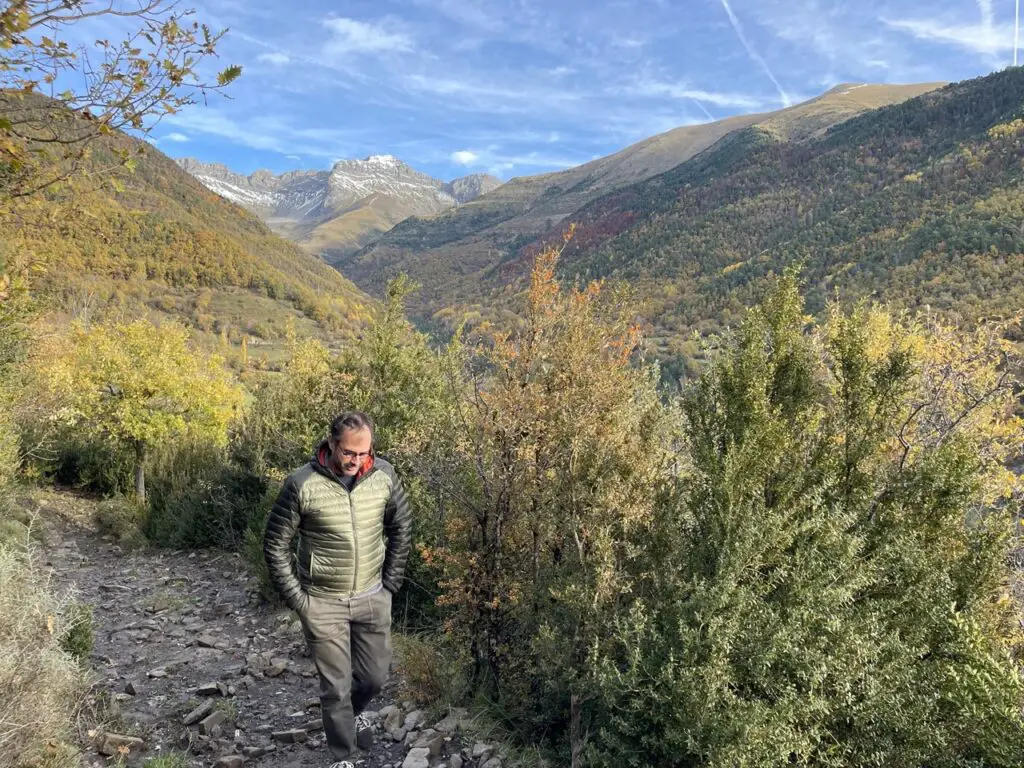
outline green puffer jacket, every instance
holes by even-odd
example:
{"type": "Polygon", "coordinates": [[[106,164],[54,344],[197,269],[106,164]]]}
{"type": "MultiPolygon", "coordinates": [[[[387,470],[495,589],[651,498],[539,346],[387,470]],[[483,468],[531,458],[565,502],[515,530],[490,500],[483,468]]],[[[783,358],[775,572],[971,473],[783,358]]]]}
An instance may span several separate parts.
{"type": "Polygon", "coordinates": [[[268,518],[263,544],[264,554],[272,583],[292,609],[301,612],[305,607],[306,595],[347,597],[365,592],[380,583],[394,594],[400,588],[411,545],[411,515],[402,485],[390,463],[376,456],[368,470],[358,476],[350,493],[327,464],[326,441],[318,447],[309,463],[292,473],[286,480],[268,518]],[[292,564],[292,541],[297,532],[298,538],[296,569],[292,564]]]}

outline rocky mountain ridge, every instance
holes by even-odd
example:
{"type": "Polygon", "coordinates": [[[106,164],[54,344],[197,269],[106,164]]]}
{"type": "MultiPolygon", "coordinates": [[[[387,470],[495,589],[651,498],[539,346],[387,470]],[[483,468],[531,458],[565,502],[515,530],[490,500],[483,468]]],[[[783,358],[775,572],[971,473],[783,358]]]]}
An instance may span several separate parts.
{"type": "Polygon", "coordinates": [[[375,237],[409,216],[430,216],[469,202],[501,185],[501,180],[486,174],[476,174],[444,182],[418,171],[392,155],[372,155],[365,158],[338,161],[329,171],[299,170],[277,175],[263,169],[247,176],[233,171],[222,163],[204,163],[191,158],[179,158],[177,163],[210,190],[258,215],[275,231],[298,242],[308,250],[319,254],[348,251],[355,245],[364,246],[375,237]]]}

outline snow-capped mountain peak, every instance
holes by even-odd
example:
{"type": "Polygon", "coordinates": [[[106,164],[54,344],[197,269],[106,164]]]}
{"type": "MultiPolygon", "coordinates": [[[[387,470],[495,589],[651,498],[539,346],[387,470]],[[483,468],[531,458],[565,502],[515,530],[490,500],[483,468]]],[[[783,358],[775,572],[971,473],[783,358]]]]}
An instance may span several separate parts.
{"type": "MultiPolygon", "coordinates": [[[[262,218],[279,233],[303,242],[316,242],[311,248],[333,249],[332,242],[323,242],[312,235],[320,226],[332,221],[332,232],[339,228],[334,222],[348,214],[370,206],[375,216],[361,218],[359,226],[379,234],[410,215],[430,216],[464,203],[500,185],[501,181],[491,176],[475,175],[445,183],[416,170],[393,155],[379,154],[360,159],[338,160],[329,171],[293,171],[278,175],[261,169],[247,176],[235,173],[221,163],[203,163],[190,158],[179,159],[177,163],[210,190],[248,209],[262,218]]],[[[361,235],[351,242],[359,244],[366,242],[366,237],[361,235]]],[[[353,246],[347,239],[345,248],[353,246]]]]}

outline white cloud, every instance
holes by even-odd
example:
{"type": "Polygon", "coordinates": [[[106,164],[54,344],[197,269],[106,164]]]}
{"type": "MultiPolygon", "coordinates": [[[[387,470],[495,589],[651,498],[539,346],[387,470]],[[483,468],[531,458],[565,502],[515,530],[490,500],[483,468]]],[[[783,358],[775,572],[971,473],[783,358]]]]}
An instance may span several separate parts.
{"type": "Polygon", "coordinates": [[[169,141],[181,143],[189,141],[189,137],[183,133],[177,132],[172,132],[163,137],[163,138],[169,141]]]}
{"type": "Polygon", "coordinates": [[[954,45],[968,50],[976,54],[993,57],[1012,50],[1013,30],[1011,24],[996,28],[985,23],[975,24],[951,24],[928,19],[881,19],[888,27],[908,34],[920,40],[954,45]]]}
{"type": "Polygon", "coordinates": [[[290,55],[280,52],[270,52],[268,53],[263,53],[257,56],[257,61],[272,64],[278,66],[283,66],[291,61],[290,55]]]}
{"type": "Polygon", "coordinates": [[[348,18],[339,17],[326,19],[323,24],[333,35],[327,46],[327,53],[342,56],[353,54],[374,54],[408,52],[414,50],[414,42],[410,36],[402,32],[387,30],[383,25],[368,23],[348,18]]]}
{"type": "Polygon", "coordinates": [[[479,159],[479,155],[477,153],[467,150],[459,150],[461,151],[456,151],[451,154],[451,159],[458,164],[466,166],[474,164],[479,159]]]}
{"type": "Polygon", "coordinates": [[[354,148],[355,143],[353,135],[340,130],[300,127],[294,125],[288,120],[276,115],[266,115],[239,121],[221,112],[208,108],[194,108],[175,115],[168,116],[165,120],[188,130],[227,139],[235,144],[261,150],[275,151],[283,155],[300,153],[308,157],[321,158],[332,158],[337,156],[340,147],[354,148]]]}
{"type": "Polygon", "coordinates": [[[623,92],[646,96],[659,97],[666,97],[676,99],[690,99],[715,105],[721,107],[731,107],[747,109],[755,109],[764,105],[764,99],[744,94],[724,92],[715,92],[692,88],[684,84],[648,80],[639,82],[623,92]]]}

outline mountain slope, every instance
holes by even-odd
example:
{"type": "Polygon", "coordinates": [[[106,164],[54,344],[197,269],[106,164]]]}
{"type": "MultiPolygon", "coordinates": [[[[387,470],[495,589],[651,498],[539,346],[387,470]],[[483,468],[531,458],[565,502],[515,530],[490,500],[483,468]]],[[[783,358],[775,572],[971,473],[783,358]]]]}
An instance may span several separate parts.
{"type": "Polygon", "coordinates": [[[736,321],[739,309],[761,291],[766,276],[789,264],[801,264],[808,283],[810,308],[821,309],[828,296],[879,297],[907,307],[928,306],[963,322],[1016,312],[1024,303],[1024,170],[1024,70],[1018,69],[952,85],[908,102],[870,113],[835,127],[826,136],[809,143],[787,142],[756,128],[737,135],[728,151],[707,154],[662,176],[603,199],[579,213],[579,239],[564,253],[562,271],[582,278],[609,277],[625,279],[648,298],[651,316],[664,335],[678,334],[693,328],[713,330],[736,321]]]}
{"type": "Polygon", "coordinates": [[[317,336],[334,342],[358,334],[376,311],[377,303],[330,267],[275,234],[253,214],[211,192],[156,149],[122,134],[97,142],[90,164],[91,173],[118,165],[112,150],[127,147],[138,157],[134,173],[117,173],[118,190],[108,188],[70,196],[55,194],[44,200],[13,204],[0,211],[0,241],[3,247],[35,259],[45,267],[38,283],[50,306],[66,316],[174,315],[205,332],[237,344],[244,337],[254,343],[280,344],[290,334],[317,336]]]}
{"type": "Polygon", "coordinates": [[[481,285],[497,287],[489,273],[507,258],[514,258],[520,249],[597,198],[666,172],[711,148],[734,133],[756,126],[782,140],[808,141],[822,134],[828,127],[880,106],[900,102],[939,87],[939,83],[901,86],[877,85],[841,85],[817,98],[777,112],[739,116],[704,125],[681,127],[624,149],[620,152],[562,172],[514,179],[473,202],[430,219],[407,219],[362,251],[334,260],[339,269],[367,291],[377,295],[392,275],[403,270],[424,286],[414,307],[426,316],[450,303],[479,300],[481,285]]]}
{"type": "Polygon", "coordinates": [[[429,216],[467,202],[499,186],[501,181],[484,173],[465,177],[445,183],[419,172],[391,155],[374,155],[361,160],[338,161],[330,171],[295,171],[276,176],[264,170],[247,176],[235,173],[221,164],[207,164],[188,158],[178,160],[178,164],[210,189],[258,215],[280,234],[298,242],[309,252],[334,259],[358,249],[409,216],[429,216]]]}
{"type": "MultiPolygon", "coordinates": [[[[908,309],[925,308],[968,326],[981,318],[1014,316],[1024,305],[1024,68],[959,83],[850,119],[811,139],[788,140],[759,124],[743,129],[671,171],[596,199],[570,217],[579,228],[560,259],[560,272],[569,279],[609,278],[626,282],[644,302],[644,314],[652,326],[651,338],[670,375],[680,375],[696,351],[691,332],[712,333],[734,325],[764,290],[769,276],[792,264],[801,266],[811,312],[822,312],[829,297],[880,299],[908,309]]],[[[434,319],[445,320],[468,308],[498,320],[511,309],[535,253],[546,242],[561,242],[566,222],[518,249],[499,265],[474,275],[476,296],[466,290],[462,305],[437,312],[434,319]]],[[[436,288],[427,298],[439,303],[445,298],[436,288]]]]}

